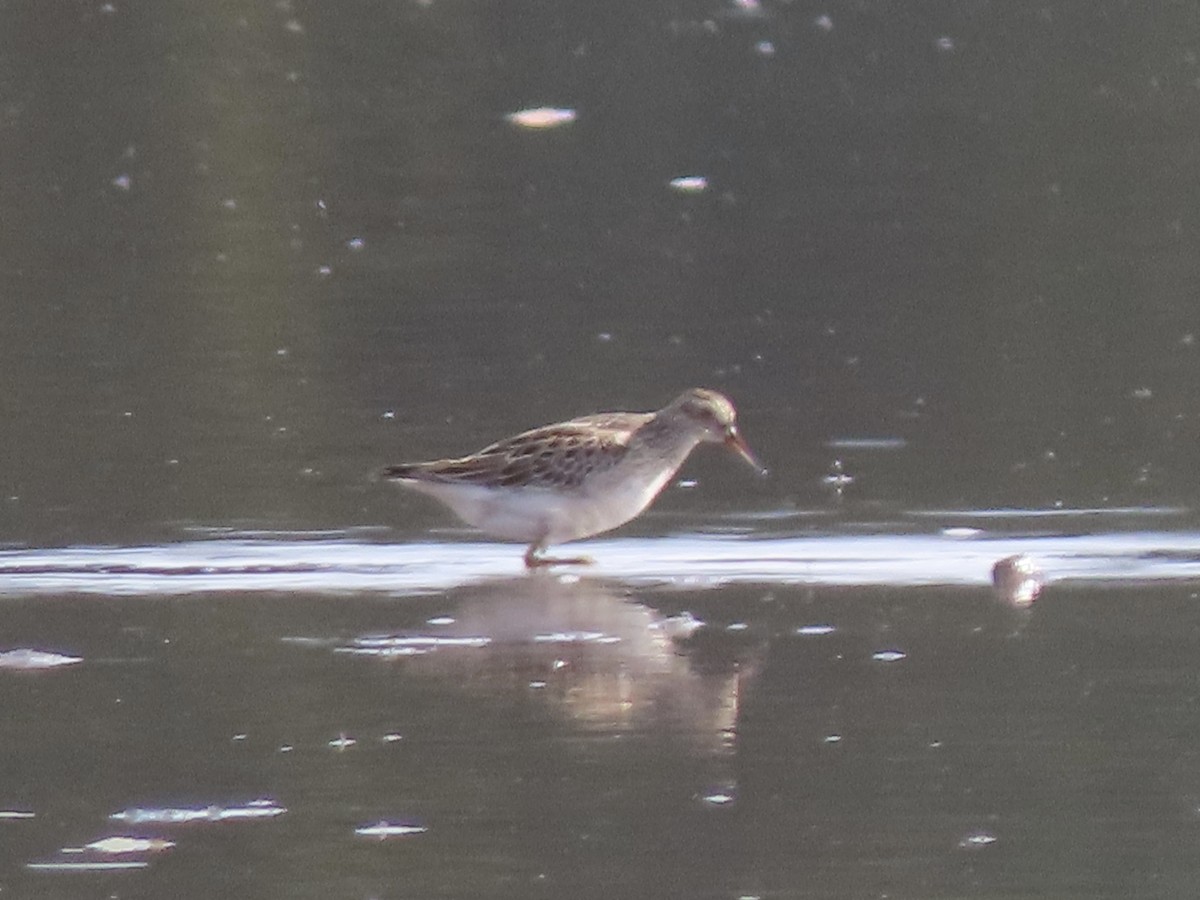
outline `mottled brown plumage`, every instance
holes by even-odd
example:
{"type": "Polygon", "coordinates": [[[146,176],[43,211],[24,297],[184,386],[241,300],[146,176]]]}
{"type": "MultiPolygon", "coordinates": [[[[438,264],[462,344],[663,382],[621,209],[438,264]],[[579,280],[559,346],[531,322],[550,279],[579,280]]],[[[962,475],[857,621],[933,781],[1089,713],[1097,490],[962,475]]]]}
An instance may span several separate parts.
{"type": "Polygon", "coordinates": [[[492,444],[474,454],[462,458],[398,465],[384,469],[384,476],[391,479],[418,479],[503,487],[532,486],[572,488],[580,486],[588,475],[616,466],[627,452],[631,433],[653,416],[649,414],[619,413],[588,416],[531,430],[492,444]]]}
{"type": "Polygon", "coordinates": [[[495,536],[530,542],[524,559],[529,566],[581,560],[547,560],[537,555],[548,545],[590,536],[614,528],[639,514],[653,500],[699,442],[724,443],[761,471],[761,467],[739,434],[733,405],[722,394],[704,389],[692,389],[656,413],[600,413],[530,430],[487,446],[476,453],[460,458],[395,465],[382,470],[384,477],[445,502],[461,519],[495,536]]]}

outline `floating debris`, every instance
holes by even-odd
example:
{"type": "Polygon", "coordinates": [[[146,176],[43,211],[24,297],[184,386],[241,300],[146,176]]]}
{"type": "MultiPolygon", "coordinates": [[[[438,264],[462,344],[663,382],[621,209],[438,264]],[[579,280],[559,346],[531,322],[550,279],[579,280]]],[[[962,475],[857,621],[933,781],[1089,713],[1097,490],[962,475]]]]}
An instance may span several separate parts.
{"type": "Polygon", "coordinates": [[[978,528],[962,526],[952,526],[941,529],[941,534],[946,537],[954,539],[967,539],[976,537],[982,534],[982,530],[978,528]]]}
{"type": "Polygon", "coordinates": [[[836,626],[825,624],[812,624],[797,627],[793,633],[799,636],[821,636],[830,634],[836,631],[836,626]]]}
{"type": "Polygon", "coordinates": [[[717,791],[700,797],[701,801],[710,806],[726,806],[731,804],[736,801],[736,796],[732,792],[726,791],[717,791]]]}
{"type": "Polygon", "coordinates": [[[1044,584],[1042,573],[1028,557],[1021,554],[1016,554],[999,560],[993,567],[992,572],[993,587],[1000,599],[1015,606],[1026,607],[1032,604],[1039,596],[1044,584]]]}
{"type": "Polygon", "coordinates": [[[873,653],[871,658],[876,661],[885,662],[895,662],[907,658],[907,654],[899,650],[884,650],[873,653]]]}
{"type": "Polygon", "coordinates": [[[110,855],[119,855],[137,853],[156,853],[171,849],[175,846],[175,842],[157,838],[143,838],[124,836],[113,836],[89,843],[80,848],[64,848],[62,852],[92,852],[110,855]]]}
{"type": "Polygon", "coordinates": [[[709,187],[707,178],[703,176],[693,175],[676,177],[668,182],[669,187],[678,192],[691,194],[704,192],[709,187]]]}
{"type": "Polygon", "coordinates": [[[109,815],[111,820],[135,824],[161,824],[170,825],[206,822],[246,821],[274,818],[287,812],[285,808],[268,799],[259,799],[241,806],[229,807],[214,805],[199,807],[176,807],[150,808],[134,807],[109,815]]]}
{"type": "Polygon", "coordinates": [[[999,839],[992,834],[987,832],[980,831],[969,834],[959,841],[957,846],[961,849],[968,850],[979,850],[995,844],[999,839]]]}
{"type": "Polygon", "coordinates": [[[544,130],[564,126],[575,121],[577,114],[574,109],[566,108],[540,107],[521,110],[509,113],[505,117],[506,121],[519,127],[534,130],[544,130]]]}
{"type": "Polygon", "coordinates": [[[0,821],[7,820],[16,820],[31,819],[36,817],[35,813],[31,811],[19,810],[0,810],[0,821]]]}
{"type": "Polygon", "coordinates": [[[379,823],[356,827],[354,833],[358,836],[372,838],[382,841],[392,838],[409,836],[426,833],[429,829],[425,826],[413,823],[392,823],[381,819],[379,823]]]}
{"type": "Polygon", "coordinates": [[[329,741],[328,746],[338,752],[342,752],[357,744],[357,740],[347,736],[345,733],[341,733],[338,738],[329,741]]]}
{"type": "Polygon", "coordinates": [[[651,627],[661,629],[669,639],[679,641],[688,639],[703,626],[704,622],[696,617],[688,610],[653,623],[651,627]]]}
{"type": "Polygon", "coordinates": [[[82,662],[84,658],[27,648],[21,648],[0,652],[0,669],[31,671],[50,669],[82,662]]]}

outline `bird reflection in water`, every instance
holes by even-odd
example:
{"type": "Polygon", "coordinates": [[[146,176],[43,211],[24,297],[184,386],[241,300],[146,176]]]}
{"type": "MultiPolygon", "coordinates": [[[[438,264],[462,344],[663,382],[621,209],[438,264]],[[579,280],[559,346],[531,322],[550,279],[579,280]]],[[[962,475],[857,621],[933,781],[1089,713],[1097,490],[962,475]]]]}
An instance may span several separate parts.
{"type": "Polygon", "coordinates": [[[724,657],[706,642],[703,664],[697,664],[689,650],[692,636],[704,626],[689,614],[665,615],[634,599],[628,589],[597,580],[539,572],[523,577],[483,582],[447,593],[446,614],[430,621],[421,630],[362,635],[337,651],[401,662],[405,675],[447,680],[472,695],[529,695],[533,692],[548,709],[580,728],[618,733],[665,731],[688,736],[693,751],[726,753],[734,747],[741,690],[755,667],[744,641],[730,647],[724,657]]]}

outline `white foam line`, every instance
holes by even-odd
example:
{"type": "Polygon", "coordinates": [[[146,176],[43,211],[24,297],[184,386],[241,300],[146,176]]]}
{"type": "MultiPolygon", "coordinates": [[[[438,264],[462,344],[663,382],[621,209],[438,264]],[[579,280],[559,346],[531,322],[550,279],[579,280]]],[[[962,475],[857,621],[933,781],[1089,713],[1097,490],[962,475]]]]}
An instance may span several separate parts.
{"type": "MultiPolygon", "coordinates": [[[[1057,536],[880,535],[775,536],[694,535],[596,540],[572,545],[570,550],[595,557],[596,566],[561,570],[633,583],[665,583],[696,588],[734,583],[861,585],[975,585],[988,583],[995,561],[1017,553],[1031,557],[1049,581],[1072,579],[1092,581],[1200,581],[1200,532],[1146,531],[1057,536]]],[[[523,573],[520,546],[491,543],[389,543],[317,540],[282,541],[238,539],[185,542],[143,547],[83,547],[0,551],[0,595],[83,593],[124,596],[257,591],[333,593],[372,592],[415,593],[523,573]]]]}

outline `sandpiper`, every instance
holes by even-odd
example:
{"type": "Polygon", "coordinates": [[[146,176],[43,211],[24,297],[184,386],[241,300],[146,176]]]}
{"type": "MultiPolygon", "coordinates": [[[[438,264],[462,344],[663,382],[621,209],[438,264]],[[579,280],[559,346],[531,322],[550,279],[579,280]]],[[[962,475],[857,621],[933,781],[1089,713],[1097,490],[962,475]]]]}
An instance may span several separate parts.
{"type": "Polygon", "coordinates": [[[595,414],[537,428],[500,441],[462,458],[394,465],[382,470],[383,477],[440,500],[464,521],[497,538],[529,542],[523,559],[527,567],[592,562],[585,557],[554,559],[542,555],[549,545],[585,538],[618,527],[641,513],[657,496],[699,443],[722,443],[763,474],[767,474],[738,431],[734,405],[719,392],[698,388],[687,391],[659,411],[647,413],[617,412],[595,414]]]}

